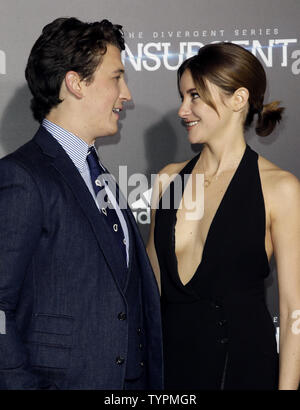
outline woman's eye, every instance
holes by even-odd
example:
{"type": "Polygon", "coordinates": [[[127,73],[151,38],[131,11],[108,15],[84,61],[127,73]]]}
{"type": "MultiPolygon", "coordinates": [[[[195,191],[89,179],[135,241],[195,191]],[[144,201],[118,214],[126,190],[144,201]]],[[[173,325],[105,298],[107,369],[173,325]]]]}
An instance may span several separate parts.
{"type": "Polygon", "coordinates": [[[191,93],[191,96],[192,100],[196,99],[200,97],[198,93],[191,93]]]}

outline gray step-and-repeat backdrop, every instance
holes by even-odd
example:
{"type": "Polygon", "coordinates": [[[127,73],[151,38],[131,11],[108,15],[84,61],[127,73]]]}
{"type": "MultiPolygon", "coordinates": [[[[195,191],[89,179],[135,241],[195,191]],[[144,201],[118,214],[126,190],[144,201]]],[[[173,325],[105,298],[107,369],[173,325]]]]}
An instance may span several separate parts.
{"type": "MultiPolygon", "coordinates": [[[[247,135],[247,141],[256,151],[281,167],[290,171],[300,177],[300,165],[299,161],[300,145],[299,131],[300,125],[299,105],[300,80],[300,0],[104,0],[1,0],[0,7],[0,158],[32,138],[38,124],[33,120],[29,108],[30,96],[24,77],[24,70],[30,50],[45,24],[60,16],[74,16],[85,21],[93,21],[107,18],[124,26],[127,45],[123,56],[129,86],[134,99],[122,114],[120,130],[116,136],[103,138],[98,143],[103,161],[119,179],[119,165],[128,166],[122,169],[129,179],[128,193],[135,188],[135,179],[130,180],[131,175],[138,173],[147,175],[149,183],[145,188],[143,198],[133,203],[134,213],[146,242],[149,229],[149,206],[147,200],[151,191],[150,176],[156,173],[167,163],[182,161],[195,156],[196,149],[187,142],[187,135],[178,118],[177,113],[180,101],[176,90],[176,70],[183,60],[196,53],[198,48],[205,44],[216,41],[233,41],[251,50],[262,62],[266,70],[269,81],[267,100],[279,99],[287,109],[281,124],[271,136],[261,139],[251,129],[247,135]]],[[[272,260],[272,273],[266,283],[267,301],[275,323],[279,325],[276,271],[272,260]]]]}

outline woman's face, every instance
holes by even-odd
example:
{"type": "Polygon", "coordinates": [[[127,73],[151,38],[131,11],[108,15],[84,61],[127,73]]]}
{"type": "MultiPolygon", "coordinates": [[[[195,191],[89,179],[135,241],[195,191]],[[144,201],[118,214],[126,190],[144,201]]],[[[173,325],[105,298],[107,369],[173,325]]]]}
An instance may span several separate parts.
{"type": "Polygon", "coordinates": [[[190,143],[205,143],[209,142],[223,134],[230,121],[232,112],[229,107],[224,104],[226,98],[223,94],[222,96],[219,88],[208,81],[207,85],[219,114],[202,100],[197,92],[190,70],[186,69],[180,80],[180,91],[182,98],[182,103],[178,112],[179,117],[182,118],[185,123],[188,133],[190,143]]]}

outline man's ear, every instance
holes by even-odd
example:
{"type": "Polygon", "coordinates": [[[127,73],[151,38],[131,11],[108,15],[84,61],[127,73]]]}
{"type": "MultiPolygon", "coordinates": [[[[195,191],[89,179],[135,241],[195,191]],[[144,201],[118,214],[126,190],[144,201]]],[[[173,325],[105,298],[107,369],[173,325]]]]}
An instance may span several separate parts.
{"type": "Polygon", "coordinates": [[[68,71],[65,77],[65,84],[68,91],[73,95],[79,99],[83,98],[82,81],[78,73],[74,71],[68,71]]]}
{"type": "Polygon", "coordinates": [[[230,100],[230,104],[233,110],[233,111],[238,112],[243,110],[247,105],[249,98],[249,92],[247,88],[241,87],[237,89],[231,97],[230,100]]]}

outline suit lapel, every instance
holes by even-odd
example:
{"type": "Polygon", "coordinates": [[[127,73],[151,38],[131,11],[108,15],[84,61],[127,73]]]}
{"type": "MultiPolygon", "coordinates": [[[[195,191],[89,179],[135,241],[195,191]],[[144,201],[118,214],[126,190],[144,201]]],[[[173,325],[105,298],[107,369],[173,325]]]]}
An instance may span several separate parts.
{"type": "Polygon", "coordinates": [[[109,266],[118,286],[120,287],[119,281],[117,279],[119,271],[124,269],[124,275],[126,275],[126,269],[119,249],[112,249],[110,238],[112,233],[109,230],[106,223],[102,220],[102,216],[99,211],[92,196],[79,172],[69,157],[60,145],[44,127],[41,127],[33,139],[42,149],[44,153],[49,156],[53,167],[58,171],[71,190],[89,222],[108,265],[109,266]],[[121,257],[116,257],[119,251],[121,257]]]}

